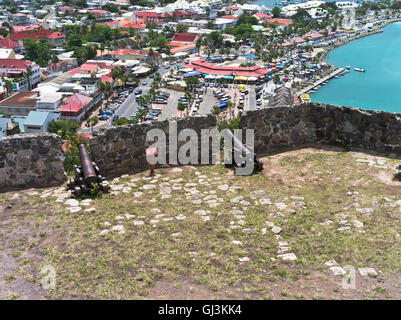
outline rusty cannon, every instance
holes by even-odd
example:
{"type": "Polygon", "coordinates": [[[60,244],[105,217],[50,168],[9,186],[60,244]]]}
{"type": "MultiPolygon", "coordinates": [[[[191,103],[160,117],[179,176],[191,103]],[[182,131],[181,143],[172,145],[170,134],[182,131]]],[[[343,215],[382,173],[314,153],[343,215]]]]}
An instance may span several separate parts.
{"type": "Polygon", "coordinates": [[[75,173],[75,178],[70,180],[67,184],[68,188],[71,189],[71,193],[77,197],[85,193],[92,194],[96,194],[100,191],[107,194],[111,187],[105,182],[105,178],[100,175],[100,171],[96,164],[91,161],[89,154],[86,148],[86,143],[79,143],[78,145],[79,155],[80,153],[81,166],[74,165],[75,173]]]}
{"type": "Polygon", "coordinates": [[[225,159],[231,152],[231,163],[230,161],[224,166],[229,167],[244,168],[249,164],[252,168],[252,172],[248,173],[254,173],[263,170],[263,162],[262,162],[256,158],[256,154],[253,148],[245,144],[238,138],[233,134],[231,130],[226,130],[225,133],[228,139],[232,139],[233,145],[232,150],[225,150],[225,159]],[[237,163],[236,160],[235,154],[239,155],[244,157],[244,163],[237,163]]]}

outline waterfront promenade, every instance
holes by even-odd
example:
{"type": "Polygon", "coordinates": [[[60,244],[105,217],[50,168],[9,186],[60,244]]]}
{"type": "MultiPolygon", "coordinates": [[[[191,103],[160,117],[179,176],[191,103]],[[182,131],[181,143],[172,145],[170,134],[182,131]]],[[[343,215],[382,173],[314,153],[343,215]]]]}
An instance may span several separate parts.
{"type": "Polygon", "coordinates": [[[318,80],[311,85],[300,90],[296,93],[296,96],[300,96],[300,95],[305,93],[319,85],[328,80],[332,78],[345,70],[344,68],[339,68],[337,69],[328,75],[318,80]]]}

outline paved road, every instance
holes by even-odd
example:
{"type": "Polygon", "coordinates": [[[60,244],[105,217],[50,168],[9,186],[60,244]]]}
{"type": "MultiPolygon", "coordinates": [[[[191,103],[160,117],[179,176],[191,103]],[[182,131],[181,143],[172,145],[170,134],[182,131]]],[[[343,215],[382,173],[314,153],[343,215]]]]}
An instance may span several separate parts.
{"type": "Polygon", "coordinates": [[[203,94],[203,100],[200,104],[198,113],[204,115],[211,113],[212,109],[213,111],[213,106],[217,105],[220,103],[219,102],[215,96],[213,94],[213,88],[206,87],[207,90],[205,94],[203,94]]]}
{"type": "Polygon", "coordinates": [[[183,96],[185,95],[183,94],[185,93],[172,90],[162,90],[170,93],[170,96],[167,102],[167,105],[160,105],[161,109],[162,107],[162,112],[159,118],[160,121],[166,120],[166,119],[176,115],[177,113],[178,99],[183,96]]]}
{"type": "MultiPolygon", "coordinates": [[[[129,118],[138,107],[138,105],[135,100],[136,96],[132,92],[120,106],[109,120],[108,124],[100,126],[93,128],[93,131],[97,131],[107,127],[113,124],[111,120],[117,114],[120,118],[122,117],[129,118]]],[[[138,89],[142,89],[142,95],[148,93],[151,84],[153,79],[148,77],[146,78],[140,79],[140,85],[134,91],[138,89]],[[143,86],[142,83],[143,79],[147,81],[147,85],[143,86]]],[[[89,129],[81,129],[77,132],[82,133],[92,133],[92,129],[88,128],[89,129]]],[[[160,68],[158,71],[162,76],[169,71],[164,68],[160,68]]]]}
{"type": "Polygon", "coordinates": [[[42,24],[42,28],[45,29],[50,29],[50,27],[47,22],[48,19],[53,19],[56,15],[56,11],[54,7],[55,6],[45,5],[43,8],[43,10],[45,10],[49,11],[49,14],[45,16],[43,21],[42,24]]]}

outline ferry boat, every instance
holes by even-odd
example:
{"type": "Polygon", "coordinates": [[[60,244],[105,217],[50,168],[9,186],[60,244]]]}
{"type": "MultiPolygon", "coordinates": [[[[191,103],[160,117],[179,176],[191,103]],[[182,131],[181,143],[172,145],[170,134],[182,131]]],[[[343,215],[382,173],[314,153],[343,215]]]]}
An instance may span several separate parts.
{"type": "Polygon", "coordinates": [[[361,68],[354,68],[355,71],[361,72],[365,72],[365,69],[361,68]]]}

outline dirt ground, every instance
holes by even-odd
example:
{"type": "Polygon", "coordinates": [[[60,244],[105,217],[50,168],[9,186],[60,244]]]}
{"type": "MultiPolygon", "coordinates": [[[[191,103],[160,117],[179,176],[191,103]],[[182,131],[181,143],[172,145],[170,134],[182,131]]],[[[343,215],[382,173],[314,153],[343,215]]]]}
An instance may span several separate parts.
{"type": "Polygon", "coordinates": [[[377,155],[354,151],[346,152],[337,148],[305,148],[282,152],[262,158],[265,171],[248,177],[234,176],[232,171],[221,166],[159,169],[155,178],[147,178],[145,174],[125,175],[110,181],[113,193],[97,197],[71,198],[65,187],[16,191],[0,194],[0,299],[299,299],[401,299],[401,269],[401,199],[400,195],[401,183],[392,178],[400,161],[391,155],[377,155]],[[55,287],[47,286],[51,277],[54,269],[55,287]],[[351,278],[344,281],[343,271],[351,278]],[[371,268],[365,273],[359,268],[371,268]]]}

